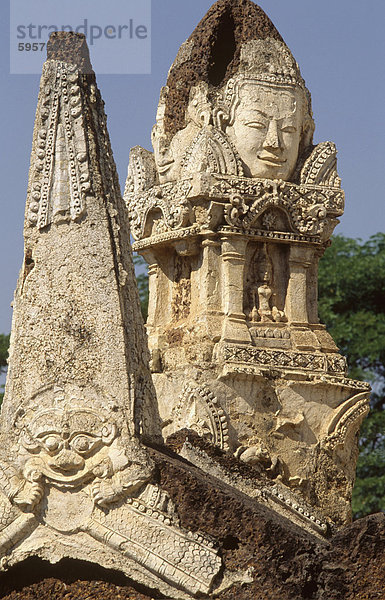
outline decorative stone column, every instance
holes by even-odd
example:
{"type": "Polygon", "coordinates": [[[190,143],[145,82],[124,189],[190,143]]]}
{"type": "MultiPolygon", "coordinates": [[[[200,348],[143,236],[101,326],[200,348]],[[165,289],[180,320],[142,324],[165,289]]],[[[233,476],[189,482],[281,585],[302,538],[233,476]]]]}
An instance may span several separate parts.
{"type": "Polygon", "coordinates": [[[245,253],[247,242],[247,238],[232,236],[224,236],[222,239],[222,265],[223,273],[222,277],[223,285],[223,308],[225,316],[223,324],[222,337],[222,341],[242,343],[251,343],[251,338],[246,323],[246,319],[243,309],[244,265],[245,267],[245,253]]]}
{"type": "Polygon", "coordinates": [[[201,248],[202,260],[199,272],[199,313],[196,317],[197,322],[201,323],[208,336],[214,341],[219,341],[223,318],[222,297],[222,287],[220,274],[221,248],[221,243],[212,234],[202,237],[201,248]]]}
{"type": "Polygon", "coordinates": [[[312,263],[314,258],[314,252],[313,248],[302,245],[293,244],[290,248],[289,267],[290,274],[287,292],[285,312],[289,322],[293,325],[306,325],[309,323],[308,312],[308,270],[312,263]]]}
{"type": "Polygon", "coordinates": [[[156,322],[156,300],[158,296],[158,279],[159,265],[153,252],[147,251],[144,255],[145,259],[148,264],[149,292],[148,316],[147,319],[147,328],[154,327],[156,322]]]}

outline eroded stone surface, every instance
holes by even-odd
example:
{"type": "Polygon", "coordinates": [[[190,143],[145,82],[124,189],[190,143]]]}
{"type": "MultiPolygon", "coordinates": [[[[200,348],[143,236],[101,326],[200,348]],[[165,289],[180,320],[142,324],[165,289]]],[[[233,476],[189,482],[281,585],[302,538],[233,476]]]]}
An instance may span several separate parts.
{"type": "Polygon", "coordinates": [[[167,86],[169,90],[165,118],[165,130],[171,137],[185,125],[185,112],[189,97],[190,89],[201,81],[216,86],[223,84],[238,70],[241,45],[251,40],[268,38],[282,42],[281,36],[271,21],[260,7],[249,0],[239,0],[235,3],[231,0],[220,0],[215,2],[189,38],[181,47],[168,75],[167,86]]]}
{"type": "Polygon", "coordinates": [[[184,598],[209,593],[222,564],[211,538],[181,529],[177,511],[168,494],[157,485],[155,464],[142,444],[143,440],[161,441],[160,420],[148,362],[149,355],[135,282],[126,209],[121,197],[106,126],[106,118],[94,74],[88,72],[88,52],[83,35],[61,34],[50,37],[49,58],[43,68],[33,141],[25,224],[25,260],[15,295],[9,370],[1,418],[0,485],[0,563],[3,570],[34,556],[55,563],[65,558],[88,561],[121,572],[134,581],[168,597],[184,598]]]}
{"type": "MultiPolygon", "coordinates": [[[[310,96],[295,60],[264,12],[248,0],[219,0],[182,47],[162,91],[153,133],[154,154],[136,146],[131,152],[125,193],[129,216],[120,196],[101,100],[83,37],[63,34],[50,37],[49,59],[44,67],[33,141],[25,223],[25,262],[16,291],[8,383],[0,422],[0,561],[10,578],[22,562],[59,565],[43,571],[42,577],[58,577],[26,588],[25,593],[62,596],[61,581],[69,581],[60,569],[80,561],[99,565],[101,578],[112,584],[92,587],[84,581],[73,589],[73,593],[120,594],[114,585],[117,576],[123,586],[122,598],[349,598],[369,587],[346,573],[346,547],[356,556],[362,578],[365,570],[379,582],[373,552],[381,551],[382,520],[378,516],[335,533],[350,520],[350,498],[357,455],[357,430],[368,409],[368,385],[346,378],[346,362],[317,318],[317,263],[344,208],[344,196],[336,168],[336,149],[331,141],[314,146],[310,96]],[[156,401],[130,254],[128,215],[136,247],[151,264],[148,328],[156,401]]],[[[82,562],[85,574],[96,571],[82,562]]]]}
{"type": "Polygon", "coordinates": [[[369,386],[346,378],[346,362],[318,317],[317,294],[318,262],[344,209],[344,196],[336,165],[336,146],[330,141],[312,145],[314,126],[310,96],[294,57],[264,13],[253,2],[221,0],[214,5],[179,52],[162,92],[152,135],[154,154],[137,147],[131,150],[125,195],[135,247],[149,263],[150,295],[147,328],[164,438],[186,426],[243,461],[263,465],[267,472],[339,525],[350,521],[350,501],[357,457],[357,431],[368,410],[369,386]]]}
{"type": "MultiPolygon", "coordinates": [[[[363,600],[382,596],[384,581],[385,516],[381,514],[362,519],[333,534],[331,538],[321,540],[293,524],[288,518],[269,510],[267,503],[249,499],[237,489],[226,484],[223,479],[208,475],[186,463],[176,455],[151,450],[151,456],[157,465],[161,484],[178,506],[182,525],[188,529],[210,532],[216,537],[225,568],[223,579],[219,577],[215,592],[220,600],[251,599],[298,600],[302,599],[323,600],[363,600]]],[[[48,565],[42,561],[33,559],[11,569],[0,578],[0,594],[8,600],[57,598],[63,600],[70,594],[76,600],[83,600],[88,595],[99,600],[121,598],[127,600],[159,600],[162,596],[156,590],[146,588],[126,579],[122,575],[94,567],[86,562],[64,561],[56,565],[48,565]]],[[[193,435],[188,434],[192,446],[206,451],[221,462],[223,470],[233,479],[239,471],[245,479],[254,468],[239,462],[193,435]]],[[[184,443],[182,435],[171,442],[175,448],[184,443]]]]}

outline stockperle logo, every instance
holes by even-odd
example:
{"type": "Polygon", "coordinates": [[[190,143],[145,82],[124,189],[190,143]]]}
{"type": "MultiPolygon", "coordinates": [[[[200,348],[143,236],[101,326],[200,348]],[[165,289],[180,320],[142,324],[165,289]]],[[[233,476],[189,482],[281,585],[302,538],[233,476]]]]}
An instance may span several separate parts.
{"type": "Polygon", "coordinates": [[[10,0],[10,73],[15,74],[40,74],[46,55],[46,49],[49,36],[54,31],[71,31],[84,34],[90,47],[93,69],[99,74],[149,74],[151,70],[151,0],[77,0],[10,0]]]}

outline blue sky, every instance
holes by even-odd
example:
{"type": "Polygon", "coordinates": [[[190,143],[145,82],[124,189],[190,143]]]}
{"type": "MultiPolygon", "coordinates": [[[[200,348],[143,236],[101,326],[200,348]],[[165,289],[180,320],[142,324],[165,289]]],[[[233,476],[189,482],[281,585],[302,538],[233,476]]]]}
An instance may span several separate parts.
{"type": "MultiPolygon", "coordinates": [[[[383,189],[385,122],[385,71],[384,67],[385,45],[383,26],[385,19],[385,3],[381,0],[324,0],[320,2],[305,0],[260,0],[259,4],[271,18],[295,56],[312,95],[316,127],[315,142],[334,140],[339,151],[339,171],[346,194],[346,212],[336,232],[365,239],[379,231],[384,231],[383,189]]],[[[23,256],[22,231],[33,125],[39,85],[39,75],[9,75],[9,0],[0,0],[0,69],[1,85],[0,104],[2,119],[1,183],[0,258],[1,273],[0,296],[0,332],[9,332],[11,320],[10,304],[23,256]]],[[[190,34],[212,3],[208,0],[152,0],[152,63],[151,74],[135,75],[96,75],[105,102],[110,135],[121,184],[124,185],[130,148],[138,144],[150,149],[150,136],[161,86],[165,83],[168,70],[181,44],[190,34]]],[[[106,4],[104,0],[93,0],[95,4],[106,4]]],[[[123,7],[127,7],[125,0],[117,0],[123,7]]],[[[50,0],[59,6],[63,0],[50,0]]]]}

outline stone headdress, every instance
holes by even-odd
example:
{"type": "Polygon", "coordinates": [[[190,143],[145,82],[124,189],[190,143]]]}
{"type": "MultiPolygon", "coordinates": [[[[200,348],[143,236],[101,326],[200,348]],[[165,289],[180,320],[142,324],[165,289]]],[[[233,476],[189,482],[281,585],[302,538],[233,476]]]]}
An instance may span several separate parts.
{"type": "Polygon", "coordinates": [[[302,127],[298,157],[306,156],[311,148],[314,125],[312,117],[311,98],[294,57],[269,18],[259,7],[249,0],[219,0],[211,8],[187,41],[181,47],[169,72],[167,82],[161,94],[153,139],[156,163],[160,137],[164,148],[168,145],[169,151],[162,161],[173,165],[166,177],[160,173],[160,183],[174,180],[193,171],[210,171],[242,175],[243,171],[235,149],[230,147],[225,131],[227,125],[231,125],[239,97],[239,91],[244,84],[255,83],[300,90],[304,99],[301,103],[302,127]],[[203,162],[197,157],[205,154],[203,162]],[[220,167],[222,163],[226,165],[224,169],[220,167]],[[213,163],[206,168],[206,164],[213,163]]]}

